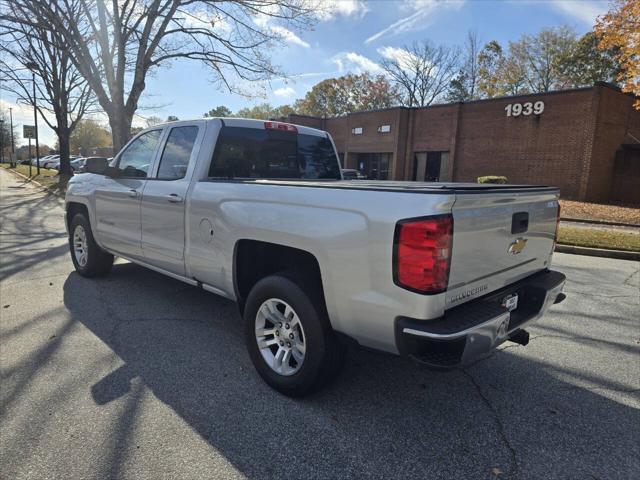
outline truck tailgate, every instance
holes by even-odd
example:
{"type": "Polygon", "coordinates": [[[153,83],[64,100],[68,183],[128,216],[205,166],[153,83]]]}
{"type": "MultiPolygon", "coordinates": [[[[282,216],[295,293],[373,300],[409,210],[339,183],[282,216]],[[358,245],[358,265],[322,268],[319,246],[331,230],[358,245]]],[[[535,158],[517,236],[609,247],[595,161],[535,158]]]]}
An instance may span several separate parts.
{"type": "Polygon", "coordinates": [[[533,190],[507,190],[503,193],[497,189],[481,193],[472,191],[457,192],[453,209],[453,237],[450,272],[446,299],[447,309],[506,286],[549,266],[553,249],[557,218],[559,191],[555,189],[533,190]]]}

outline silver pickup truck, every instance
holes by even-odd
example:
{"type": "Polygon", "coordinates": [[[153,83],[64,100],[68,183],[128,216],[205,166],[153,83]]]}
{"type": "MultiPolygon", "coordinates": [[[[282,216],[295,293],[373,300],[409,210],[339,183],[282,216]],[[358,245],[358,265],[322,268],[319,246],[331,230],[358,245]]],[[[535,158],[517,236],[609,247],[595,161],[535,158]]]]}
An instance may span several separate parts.
{"type": "Polygon", "coordinates": [[[559,214],[558,189],[538,186],[343,180],[332,138],[324,131],[278,122],[226,118],[176,122],[149,128],[136,135],[109,164],[103,159],[89,160],[85,172],[70,179],[66,199],[66,218],[72,262],[80,276],[93,277],[109,274],[115,255],[237,302],[244,320],[247,347],[254,366],[268,384],[288,396],[302,396],[322,387],[339,372],[348,343],[412,357],[431,367],[446,369],[468,364],[508,340],[526,345],[529,334],[522,328],[563,298],[564,274],[550,270],[559,214]]]}

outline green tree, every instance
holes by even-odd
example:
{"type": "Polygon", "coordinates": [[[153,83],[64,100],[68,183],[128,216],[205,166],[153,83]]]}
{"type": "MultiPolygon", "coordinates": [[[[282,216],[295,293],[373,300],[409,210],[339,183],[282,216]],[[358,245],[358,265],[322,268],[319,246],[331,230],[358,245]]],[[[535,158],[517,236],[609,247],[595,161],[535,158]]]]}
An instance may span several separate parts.
{"type": "Polygon", "coordinates": [[[90,149],[108,147],[112,146],[112,140],[110,132],[98,122],[92,119],[87,119],[79,121],[70,138],[70,149],[72,153],[83,155],[89,154],[90,149]]]}
{"type": "Polygon", "coordinates": [[[507,64],[511,63],[518,76],[522,71],[526,88],[532,92],[545,92],[564,87],[563,60],[570,55],[576,46],[577,41],[575,32],[570,27],[563,26],[541,30],[536,36],[524,35],[518,40],[509,44],[509,52],[507,64]]]}
{"type": "Polygon", "coordinates": [[[276,110],[273,106],[268,103],[263,103],[250,107],[246,107],[239,110],[233,115],[241,118],[247,118],[268,120],[268,119],[276,117],[276,110]]]}
{"type": "Polygon", "coordinates": [[[208,111],[208,112],[204,114],[204,117],[228,117],[232,116],[232,113],[230,109],[225,106],[221,105],[208,111]]]}
{"type": "Polygon", "coordinates": [[[304,98],[296,101],[293,108],[297,113],[318,116],[339,116],[353,112],[390,107],[399,103],[399,95],[396,87],[392,86],[383,75],[373,76],[367,73],[356,75],[352,74],[336,78],[326,79],[317,84],[306,94],[304,98]]]}
{"type": "Polygon", "coordinates": [[[601,50],[598,47],[600,41],[594,32],[588,32],[577,42],[572,49],[567,51],[560,59],[560,65],[561,75],[565,86],[574,88],[593,85],[595,82],[602,81],[613,83],[617,83],[617,78],[620,72],[620,66],[615,59],[616,51],[612,49],[601,50]]]}

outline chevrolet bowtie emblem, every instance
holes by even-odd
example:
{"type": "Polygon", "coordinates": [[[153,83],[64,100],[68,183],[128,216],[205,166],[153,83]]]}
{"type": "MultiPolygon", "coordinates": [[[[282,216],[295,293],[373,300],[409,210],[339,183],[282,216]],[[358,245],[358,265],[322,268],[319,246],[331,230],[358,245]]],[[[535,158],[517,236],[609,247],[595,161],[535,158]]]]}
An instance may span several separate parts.
{"type": "Polygon", "coordinates": [[[508,252],[514,255],[519,254],[525,249],[527,243],[527,239],[521,237],[517,239],[509,245],[508,252]]]}

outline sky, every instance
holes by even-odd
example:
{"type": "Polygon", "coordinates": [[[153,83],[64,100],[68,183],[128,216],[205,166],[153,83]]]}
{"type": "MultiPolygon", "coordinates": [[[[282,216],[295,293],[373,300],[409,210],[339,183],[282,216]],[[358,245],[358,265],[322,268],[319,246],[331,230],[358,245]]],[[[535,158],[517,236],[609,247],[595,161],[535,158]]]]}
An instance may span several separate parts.
{"type": "MultiPolygon", "coordinates": [[[[468,31],[475,31],[482,44],[495,39],[504,46],[524,34],[534,34],[544,28],[569,24],[579,35],[591,30],[596,18],[608,10],[608,2],[596,0],[381,0],[325,0],[325,12],[319,16],[313,29],[305,31],[292,31],[273,25],[282,38],[282,44],[271,52],[271,60],[286,73],[288,78],[279,78],[268,83],[240,84],[254,97],[250,98],[221,90],[211,73],[196,62],[177,61],[156,71],[148,80],[134,125],[145,126],[145,117],[175,115],[181,119],[200,118],[207,110],[223,104],[233,111],[267,101],[274,106],[290,103],[303,96],[315,84],[324,79],[364,71],[380,73],[379,61],[386,55],[392,55],[398,49],[415,41],[428,40],[436,44],[459,46],[463,44],[468,31]]],[[[0,107],[4,110],[13,106],[14,125],[33,124],[33,113],[28,106],[18,105],[5,91],[0,93],[0,107]]],[[[54,146],[55,134],[39,120],[40,142],[54,146]]]]}

